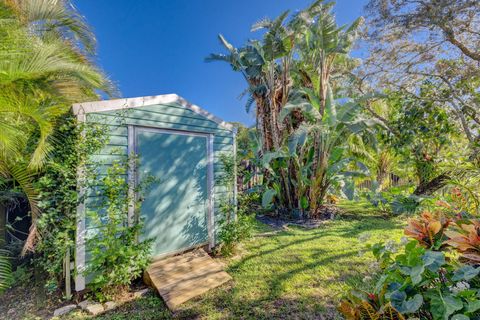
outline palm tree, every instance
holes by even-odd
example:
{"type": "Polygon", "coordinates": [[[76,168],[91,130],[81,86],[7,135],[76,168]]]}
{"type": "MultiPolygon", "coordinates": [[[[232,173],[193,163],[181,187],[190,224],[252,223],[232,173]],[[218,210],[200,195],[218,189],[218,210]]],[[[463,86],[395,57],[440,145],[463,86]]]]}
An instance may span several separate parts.
{"type": "Polygon", "coordinates": [[[207,62],[220,61],[229,63],[234,71],[241,73],[246,81],[248,86],[245,92],[249,94],[247,102],[247,113],[255,102],[255,106],[257,130],[262,141],[262,151],[267,152],[280,148],[283,139],[288,135],[289,125],[279,120],[280,111],[287,102],[292,85],[291,70],[295,46],[300,39],[303,31],[311,24],[321,5],[322,0],[318,0],[304,10],[295,15],[287,22],[289,11],[284,12],[274,20],[263,19],[252,26],[252,31],[266,29],[262,41],[253,40],[248,42],[244,47],[236,48],[221,35],[219,35],[220,43],[227,49],[227,54],[212,54],[205,59],[207,62]]]}
{"type": "MultiPolygon", "coordinates": [[[[234,71],[240,72],[246,80],[248,87],[245,92],[249,94],[249,98],[247,102],[247,112],[255,103],[256,127],[261,143],[261,152],[260,157],[269,152],[273,152],[280,149],[292,131],[303,121],[295,117],[299,113],[293,113],[291,117],[280,120],[280,112],[288,101],[293,83],[291,72],[294,60],[295,46],[301,39],[302,33],[313,21],[319,10],[322,1],[315,1],[312,5],[295,15],[287,21],[289,11],[285,12],[274,20],[264,19],[253,25],[252,31],[263,29],[266,31],[261,41],[253,40],[248,42],[246,46],[238,49],[231,44],[220,34],[219,39],[228,52],[227,54],[212,54],[206,58],[206,62],[215,61],[221,61],[228,62],[234,71]]],[[[282,195],[281,206],[291,209],[296,207],[297,200],[292,192],[294,187],[291,183],[289,178],[296,173],[287,166],[279,170],[280,181],[279,191],[282,195]]],[[[267,171],[264,176],[269,176],[267,171]]]]}
{"type": "Polygon", "coordinates": [[[309,208],[314,211],[322,202],[329,183],[324,178],[327,173],[323,171],[331,150],[322,146],[324,134],[334,135],[322,123],[327,103],[327,92],[338,95],[346,77],[342,77],[353,69],[355,63],[347,56],[355,38],[361,18],[348,27],[338,27],[331,11],[332,4],[323,4],[323,1],[315,1],[311,6],[295,15],[287,21],[288,11],[273,20],[265,19],[254,25],[253,30],[267,29],[262,41],[249,41],[245,47],[237,49],[220,36],[220,40],[228,51],[227,55],[210,55],[206,61],[215,61],[219,60],[228,62],[234,70],[242,73],[248,85],[247,92],[251,95],[247,105],[256,104],[256,126],[262,142],[262,155],[267,166],[265,174],[267,185],[267,200],[275,195],[279,207],[291,210],[309,208]],[[297,160],[298,153],[293,158],[286,149],[292,134],[301,128],[309,132],[305,148],[312,148],[312,151],[300,150],[310,157],[307,169],[304,156],[297,160]],[[310,114],[301,109],[307,105],[318,112],[313,123],[309,121],[310,114]],[[272,161],[276,161],[275,170],[268,164],[272,161]],[[305,196],[304,191],[310,192],[305,196]],[[282,115],[285,111],[288,116],[282,115]]]}
{"type": "Polygon", "coordinates": [[[114,92],[112,84],[89,60],[94,51],[95,40],[88,27],[69,1],[65,0],[52,1],[48,0],[0,0],[0,177],[13,185],[19,186],[29,201],[32,218],[32,227],[23,252],[33,249],[37,235],[36,221],[40,213],[37,204],[37,195],[32,185],[32,181],[39,172],[47,157],[54,147],[52,137],[57,119],[68,111],[72,103],[97,98],[97,89],[109,93],[114,92]]]}

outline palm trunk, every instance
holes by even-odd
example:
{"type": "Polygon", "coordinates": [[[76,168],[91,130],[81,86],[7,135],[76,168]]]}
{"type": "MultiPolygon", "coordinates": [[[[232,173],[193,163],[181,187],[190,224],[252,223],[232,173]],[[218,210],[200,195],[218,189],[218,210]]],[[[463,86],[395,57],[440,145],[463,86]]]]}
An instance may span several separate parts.
{"type": "Polygon", "coordinates": [[[422,183],[414,190],[413,194],[419,196],[427,196],[431,195],[435,192],[443,187],[449,183],[447,182],[451,179],[448,172],[439,175],[429,181],[424,182],[422,183]]]}

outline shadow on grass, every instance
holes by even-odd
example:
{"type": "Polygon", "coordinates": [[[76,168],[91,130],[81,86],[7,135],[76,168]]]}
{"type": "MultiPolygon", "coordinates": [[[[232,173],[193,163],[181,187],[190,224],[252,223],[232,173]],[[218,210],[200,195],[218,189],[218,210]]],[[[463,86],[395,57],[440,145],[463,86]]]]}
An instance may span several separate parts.
{"type": "MultiPolygon", "coordinates": [[[[318,239],[318,235],[313,235],[315,236],[308,237],[301,239],[293,241],[283,243],[271,249],[265,250],[261,250],[254,254],[251,254],[245,257],[238,262],[233,264],[234,265],[229,266],[229,271],[233,271],[236,269],[238,269],[247,262],[253,259],[279,251],[287,248],[318,239]]],[[[280,237],[284,234],[287,236],[291,236],[291,232],[285,231],[275,235],[275,238],[280,237]]],[[[254,246],[249,248],[250,250],[254,251],[262,245],[258,246],[254,246]]]]}
{"type": "MultiPolygon", "coordinates": [[[[326,265],[336,261],[342,259],[354,256],[357,252],[351,251],[345,253],[333,255],[326,257],[322,259],[315,260],[315,261],[307,264],[303,264],[301,267],[290,270],[276,275],[269,281],[271,285],[270,288],[270,297],[277,298],[280,294],[284,292],[283,287],[284,283],[294,277],[298,274],[311,270],[315,269],[318,265],[326,265]]],[[[344,275],[339,275],[342,277],[344,275]]]]}
{"type": "Polygon", "coordinates": [[[344,201],[337,205],[341,210],[340,218],[344,220],[358,220],[368,218],[374,218],[389,219],[393,217],[391,213],[382,210],[374,206],[370,203],[365,201],[344,201]]]}
{"type": "Polygon", "coordinates": [[[342,237],[353,238],[357,238],[361,233],[379,231],[399,229],[403,227],[404,223],[399,220],[386,220],[380,219],[370,218],[368,219],[364,219],[360,221],[351,221],[349,225],[340,227],[337,231],[338,235],[342,237]]]}
{"type": "Polygon", "coordinates": [[[213,309],[218,313],[212,318],[219,319],[315,319],[326,320],[341,319],[337,313],[335,305],[328,305],[320,303],[316,304],[312,304],[301,297],[281,297],[274,299],[258,298],[234,299],[233,288],[222,292],[214,297],[210,297],[195,301],[183,310],[181,310],[174,315],[174,319],[210,319],[208,311],[213,309]],[[208,309],[202,307],[206,304],[210,305],[208,309]]]}
{"type": "MultiPolygon", "coordinates": [[[[371,232],[377,235],[388,237],[394,229],[400,229],[403,222],[399,219],[388,220],[374,215],[365,215],[360,219],[341,219],[328,222],[317,229],[304,229],[297,226],[265,238],[255,238],[245,244],[247,253],[238,260],[230,260],[227,270],[234,278],[233,282],[211,291],[183,305],[182,309],[172,314],[166,308],[161,299],[155,296],[145,298],[122,307],[95,320],[180,319],[340,319],[335,307],[342,294],[353,288],[364,288],[363,277],[369,273],[370,259],[356,256],[361,245],[357,239],[362,232],[371,232]]],[[[265,230],[260,225],[259,230],[265,230]]]]}

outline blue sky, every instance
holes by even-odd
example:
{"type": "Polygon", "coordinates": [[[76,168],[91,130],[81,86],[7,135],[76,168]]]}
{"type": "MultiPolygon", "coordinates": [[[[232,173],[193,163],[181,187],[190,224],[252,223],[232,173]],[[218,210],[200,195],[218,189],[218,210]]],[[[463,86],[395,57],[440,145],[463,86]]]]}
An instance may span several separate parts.
{"type": "MultiPolygon", "coordinates": [[[[118,86],[123,97],[132,97],[172,93],[176,93],[227,121],[238,121],[248,124],[253,123],[253,116],[245,113],[244,102],[237,98],[245,88],[245,84],[240,74],[234,73],[226,63],[205,63],[204,58],[210,53],[223,51],[216,36],[220,33],[236,46],[240,46],[247,40],[259,36],[250,32],[250,26],[263,17],[275,17],[285,10],[297,11],[307,6],[313,1],[301,0],[149,0],[75,0],[75,5],[93,28],[98,42],[97,62],[118,86]]],[[[362,14],[366,0],[338,0],[334,10],[339,24],[350,23],[362,14]]]]}

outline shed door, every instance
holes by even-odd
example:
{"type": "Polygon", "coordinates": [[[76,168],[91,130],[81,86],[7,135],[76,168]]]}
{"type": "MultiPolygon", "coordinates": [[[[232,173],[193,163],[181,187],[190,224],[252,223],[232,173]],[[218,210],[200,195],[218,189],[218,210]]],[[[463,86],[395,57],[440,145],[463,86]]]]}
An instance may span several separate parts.
{"type": "Polygon", "coordinates": [[[153,129],[136,128],[136,151],[139,156],[138,171],[138,182],[144,181],[150,175],[157,179],[151,186],[141,206],[140,214],[144,221],[144,229],[140,239],[154,239],[152,252],[154,256],[170,253],[208,242],[208,236],[207,217],[208,213],[207,170],[207,137],[202,135],[172,132],[153,129]]]}

